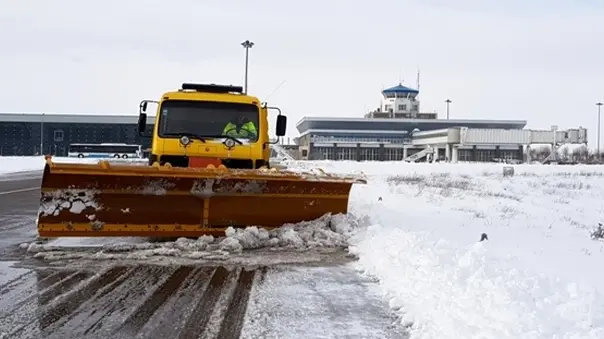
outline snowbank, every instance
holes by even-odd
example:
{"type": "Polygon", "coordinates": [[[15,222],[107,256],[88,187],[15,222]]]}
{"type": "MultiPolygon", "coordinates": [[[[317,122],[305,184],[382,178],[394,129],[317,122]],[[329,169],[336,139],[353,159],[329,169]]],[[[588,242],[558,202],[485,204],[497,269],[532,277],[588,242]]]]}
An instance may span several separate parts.
{"type": "Polygon", "coordinates": [[[0,156],[0,175],[5,174],[21,172],[43,170],[45,162],[44,157],[40,156],[30,156],[26,157],[10,156],[0,156]]]}
{"type": "Polygon", "coordinates": [[[369,214],[371,226],[361,230],[351,239],[351,252],[359,256],[358,269],[379,280],[383,294],[405,323],[411,324],[412,338],[604,338],[604,273],[597,269],[604,258],[604,243],[590,238],[590,234],[601,220],[604,203],[604,169],[600,166],[515,166],[516,176],[503,178],[501,164],[442,165],[438,164],[394,164],[388,167],[375,164],[350,166],[347,171],[362,170],[370,177],[370,185],[360,185],[353,188],[352,209],[356,215],[369,214]],[[488,240],[480,241],[482,233],[487,234],[488,240]]]}
{"type": "MultiPolygon", "coordinates": [[[[146,260],[152,258],[160,260],[167,257],[214,261],[218,260],[241,264],[266,264],[262,257],[253,258],[253,262],[249,260],[242,260],[237,254],[243,254],[245,259],[250,256],[244,250],[266,249],[274,253],[284,251],[297,253],[319,249],[330,251],[346,248],[350,237],[358,224],[353,217],[340,215],[326,215],[316,220],[294,224],[287,224],[279,228],[268,231],[254,226],[243,229],[228,228],[224,237],[203,236],[197,239],[183,238],[168,242],[149,242],[138,239],[127,240],[119,242],[114,239],[82,239],[73,240],[57,239],[44,244],[33,243],[20,245],[37,258],[47,260],[60,260],[83,259],[103,260],[110,259],[146,260]]],[[[315,257],[302,258],[298,255],[295,262],[314,261],[315,257]]],[[[264,259],[276,260],[281,263],[293,259],[281,257],[271,259],[265,256],[264,259]]]]}

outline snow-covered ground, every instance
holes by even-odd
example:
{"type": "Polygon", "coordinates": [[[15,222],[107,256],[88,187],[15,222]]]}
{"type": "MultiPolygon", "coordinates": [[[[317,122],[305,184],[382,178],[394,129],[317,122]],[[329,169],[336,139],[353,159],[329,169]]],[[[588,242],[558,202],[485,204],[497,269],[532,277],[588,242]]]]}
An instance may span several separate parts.
{"type": "Polygon", "coordinates": [[[304,168],[319,166],[326,171],[338,173],[363,173],[369,176],[369,185],[356,185],[351,196],[350,211],[357,216],[368,215],[369,226],[359,228],[350,240],[350,251],[359,257],[358,268],[363,273],[379,279],[383,295],[398,312],[403,322],[413,324],[411,338],[604,338],[604,272],[599,268],[604,258],[604,242],[590,239],[599,222],[604,222],[604,166],[556,166],[524,165],[514,166],[514,177],[503,177],[503,164],[430,164],[326,162],[321,163],[298,163],[304,168]],[[489,239],[479,242],[484,232],[489,239]]]}
{"type": "MultiPolygon", "coordinates": [[[[0,175],[21,172],[43,170],[45,164],[45,160],[43,156],[0,156],[0,175]]],[[[58,162],[92,163],[96,163],[100,159],[89,158],[83,159],[64,157],[53,157],[53,161],[58,162]]],[[[130,163],[145,162],[146,164],[147,159],[118,159],[108,158],[110,162],[130,163]]]]}
{"type": "MultiPolygon", "coordinates": [[[[145,243],[127,245],[99,244],[104,251],[96,254],[113,258],[124,250],[131,249],[128,256],[144,252],[146,258],[157,255],[180,256],[194,259],[219,253],[225,258],[256,248],[294,248],[298,250],[349,245],[349,251],[359,257],[355,265],[359,273],[377,279],[382,293],[403,322],[411,324],[412,338],[604,338],[604,271],[599,267],[604,259],[604,242],[590,237],[599,222],[604,222],[604,166],[562,166],[516,165],[514,177],[502,177],[503,164],[410,164],[395,162],[322,162],[287,162],[288,166],[301,170],[320,168],[327,172],[365,174],[369,184],[353,186],[349,206],[353,218],[339,218],[334,222],[315,223],[313,232],[305,232],[294,224],[268,234],[253,228],[232,233],[225,239],[204,239],[157,245],[145,243]],[[484,232],[489,240],[480,241],[484,232]]],[[[29,249],[44,257],[45,249],[34,245],[29,249]]],[[[78,240],[71,239],[72,245],[78,244],[78,240]]]]}
{"type": "Polygon", "coordinates": [[[0,175],[20,172],[41,170],[44,166],[44,157],[40,156],[23,157],[13,156],[0,156],[0,175]]]}
{"type": "Polygon", "coordinates": [[[391,306],[398,309],[403,321],[414,323],[412,338],[604,338],[604,273],[598,268],[604,258],[604,243],[590,238],[590,234],[604,218],[604,167],[515,166],[515,177],[503,178],[501,165],[480,164],[466,165],[441,165],[367,164],[361,170],[374,175],[369,185],[356,188],[351,208],[356,215],[368,214],[372,225],[359,231],[351,241],[351,251],[359,256],[358,266],[362,271],[379,279],[385,297],[389,299],[391,306]],[[487,233],[488,241],[479,242],[482,233],[487,233]]]}

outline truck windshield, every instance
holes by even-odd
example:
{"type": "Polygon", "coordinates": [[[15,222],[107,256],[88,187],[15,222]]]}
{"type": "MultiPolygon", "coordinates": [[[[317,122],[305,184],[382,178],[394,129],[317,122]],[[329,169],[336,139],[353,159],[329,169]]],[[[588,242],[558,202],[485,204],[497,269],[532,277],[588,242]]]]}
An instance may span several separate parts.
{"type": "Polygon", "coordinates": [[[162,103],[160,108],[159,133],[159,137],[174,137],[181,133],[188,133],[204,137],[217,137],[223,135],[227,135],[235,137],[238,139],[246,139],[252,142],[258,141],[258,128],[259,114],[258,107],[252,104],[217,102],[192,101],[180,100],[167,100],[162,103]]]}

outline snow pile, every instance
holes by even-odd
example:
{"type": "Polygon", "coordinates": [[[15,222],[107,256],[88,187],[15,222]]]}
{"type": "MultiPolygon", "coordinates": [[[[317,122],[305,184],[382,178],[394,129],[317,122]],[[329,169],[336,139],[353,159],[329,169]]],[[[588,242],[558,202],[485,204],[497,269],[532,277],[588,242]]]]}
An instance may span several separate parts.
{"type": "Polygon", "coordinates": [[[602,338],[604,334],[604,298],[594,287],[518,268],[514,259],[502,258],[489,250],[489,244],[479,242],[461,248],[444,240],[435,240],[426,235],[375,225],[368,230],[363,240],[352,251],[360,256],[359,265],[371,276],[378,278],[391,307],[398,311],[404,323],[411,325],[412,338],[460,338],[473,337],[496,338],[602,338]]]}
{"type": "Polygon", "coordinates": [[[347,247],[347,240],[356,226],[356,222],[349,217],[340,214],[335,216],[327,215],[310,222],[303,222],[295,224],[288,224],[270,231],[254,227],[250,227],[243,229],[237,229],[229,228],[226,232],[226,237],[223,242],[227,241],[233,244],[235,251],[240,251],[244,249],[254,249],[268,247],[284,248],[301,250],[320,247],[324,248],[341,247],[347,247]]]}
{"type": "Polygon", "coordinates": [[[197,239],[180,238],[175,241],[131,243],[130,242],[102,244],[94,251],[89,249],[81,250],[77,243],[67,246],[51,242],[44,244],[33,243],[21,245],[36,258],[47,260],[83,259],[123,259],[142,260],[154,257],[173,257],[191,259],[222,260],[232,260],[232,255],[243,254],[247,251],[263,249],[273,252],[287,251],[302,252],[316,249],[333,250],[345,248],[350,237],[358,224],[352,217],[341,215],[326,215],[316,220],[286,225],[269,231],[255,226],[242,229],[227,228],[224,237],[203,236],[197,239]]]}
{"type": "Polygon", "coordinates": [[[0,175],[5,174],[22,172],[42,170],[44,167],[45,161],[43,156],[29,156],[25,157],[13,156],[0,156],[0,175]]]}
{"type": "MultiPolygon", "coordinates": [[[[502,177],[502,165],[480,164],[463,165],[413,164],[351,164],[347,171],[362,170],[370,176],[369,185],[358,185],[353,188],[351,208],[356,215],[369,215],[370,226],[360,229],[350,240],[350,251],[358,257],[358,270],[379,280],[383,295],[405,323],[410,325],[411,338],[604,338],[604,272],[597,270],[604,258],[604,242],[591,239],[591,235],[604,217],[604,168],[592,166],[514,166],[516,174],[512,177],[502,177]],[[488,240],[480,241],[482,233],[487,233],[488,240]]],[[[316,164],[329,171],[345,171],[329,164],[316,164]]]]}

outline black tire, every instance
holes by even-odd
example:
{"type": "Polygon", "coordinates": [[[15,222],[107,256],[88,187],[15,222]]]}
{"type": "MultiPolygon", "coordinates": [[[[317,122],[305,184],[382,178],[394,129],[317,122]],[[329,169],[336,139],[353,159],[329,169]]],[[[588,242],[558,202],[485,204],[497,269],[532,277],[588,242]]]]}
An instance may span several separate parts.
{"type": "Polygon", "coordinates": [[[80,158],[84,158],[84,155],[82,154],[78,154],[78,156],[76,157],[80,158]]]}

